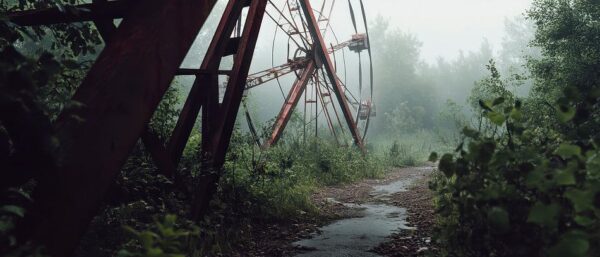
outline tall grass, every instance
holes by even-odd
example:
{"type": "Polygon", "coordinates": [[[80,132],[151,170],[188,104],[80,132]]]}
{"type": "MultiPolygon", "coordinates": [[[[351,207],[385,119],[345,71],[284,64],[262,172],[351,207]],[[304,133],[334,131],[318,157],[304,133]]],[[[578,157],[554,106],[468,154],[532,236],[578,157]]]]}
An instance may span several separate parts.
{"type": "Polygon", "coordinates": [[[442,142],[439,137],[435,132],[428,130],[418,130],[418,131],[400,135],[376,137],[370,144],[374,146],[372,151],[384,161],[386,166],[397,167],[408,167],[421,165],[426,162],[430,153],[434,151],[448,150],[448,146],[442,142]]]}
{"type": "Polygon", "coordinates": [[[246,136],[238,134],[229,154],[229,160],[226,164],[226,171],[221,183],[221,193],[234,197],[236,201],[247,201],[255,203],[254,210],[265,217],[276,218],[285,218],[304,213],[315,213],[316,209],[311,200],[311,196],[318,187],[348,183],[367,178],[377,178],[383,176],[385,169],[382,161],[378,156],[366,155],[354,147],[341,147],[324,140],[310,139],[308,144],[290,143],[283,143],[266,150],[261,150],[250,141],[246,136]]]}

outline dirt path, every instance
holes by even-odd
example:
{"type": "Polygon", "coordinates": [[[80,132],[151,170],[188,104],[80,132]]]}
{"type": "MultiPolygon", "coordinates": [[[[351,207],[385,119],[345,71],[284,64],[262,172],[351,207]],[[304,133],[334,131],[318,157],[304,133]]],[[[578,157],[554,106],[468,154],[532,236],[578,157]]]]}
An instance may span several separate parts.
{"type": "Polygon", "coordinates": [[[396,206],[401,206],[407,209],[408,214],[407,221],[411,226],[417,228],[414,230],[403,230],[395,233],[385,242],[381,244],[373,250],[380,255],[397,257],[404,256],[428,256],[426,255],[435,256],[437,250],[435,245],[431,240],[432,231],[434,224],[434,208],[433,204],[432,193],[428,187],[428,183],[431,178],[430,176],[426,176],[414,182],[408,191],[395,193],[392,198],[392,204],[396,206]]]}
{"type": "Polygon", "coordinates": [[[433,210],[431,195],[427,186],[433,167],[432,166],[398,169],[390,173],[382,180],[366,180],[359,183],[337,187],[324,188],[315,195],[315,199],[322,209],[339,215],[340,219],[319,228],[318,232],[312,234],[311,238],[297,241],[293,244],[307,250],[297,256],[421,256],[432,250],[430,234],[433,223],[433,210]]]}
{"type": "Polygon", "coordinates": [[[341,256],[423,256],[436,248],[431,245],[431,228],[433,224],[433,210],[431,194],[427,185],[434,167],[430,166],[396,169],[387,174],[384,179],[363,181],[347,185],[321,188],[312,198],[320,210],[321,216],[289,221],[281,224],[256,224],[258,229],[252,233],[253,240],[241,248],[246,249],[238,256],[326,256],[330,257],[341,256]]]}

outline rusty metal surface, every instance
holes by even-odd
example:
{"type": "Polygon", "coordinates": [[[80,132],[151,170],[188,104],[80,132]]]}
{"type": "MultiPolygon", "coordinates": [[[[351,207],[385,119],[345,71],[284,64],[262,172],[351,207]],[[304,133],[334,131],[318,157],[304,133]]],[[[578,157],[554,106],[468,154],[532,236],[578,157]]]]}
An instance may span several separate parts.
{"type": "MultiPolygon", "coordinates": [[[[93,21],[107,44],[78,89],[72,100],[82,103],[82,107],[64,110],[55,124],[62,145],[63,165],[51,179],[41,181],[33,196],[36,200],[33,214],[26,217],[32,223],[29,235],[33,240],[46,246],[51,256],[69,256],[100,205],[107,190],[140,137],[159,168],[167,176],[173,175],[202,108],[202,146],[203,172],[197,183],[192,212],[196,220],[204,214],[218,182],[243,95],[245,90],[275,79],[282,75],[302,71],[289,93],[279,113],[271,135],[265,145],[272,145],[279,139],[310,80],[325,84],[322,90],[315,84],[315,107],[320,102],[324,109],[329,128],[336,133],[324,96],[330,97],[330,85],[319,81],[318,66],[324,69],[355,142],[364,152],[364,146],[351,112],[343,84],[337,76],[329,54],[352,45],[360,48],[365,37],[356,37],[327,49],[317,20],[308,0],[300,1],[305,22],[299,26],[288,21],[293,30],[290,34],[304,36],[300,42],[305,48],[307,56],[292,60],[285,64],[266,71],[248,75],[268,0],[239,1],[230,0],[224,12],[201,66],[197,69],[183,69],[179,67],[217,0],[147,0],[137,5],[137,0],[93,0],[93,3],[67,8],[67,12],[54,8],[19,12],[8,15],[9,20],[20,25],[39,25],[69,22],[93,21]],[[148,123],[174,76],[180,74],[195,75],[196,78],[167,145],[147,128],[148,123]],[[232,70],[219,70],[222,58],[228,55],[235,56],[232,70]],[[233,31],[240,22],[244,8],[248,8],[242,33],[232,37],[233,31]],[[219,76],[228,76],[225,93],[221,103],[219,97],[219,76]],[[114,25],[113,18],[124,17],[118,28],[114,25]]],[[[341,124],[335,105],[331,104],[337,119],[341,124]]],[[[288,5],[289,11],[301,12],[288,5]]]]}
{"type": "MultiPolygon", "coordinates": [[[[173,160],[177,163],[180,159],[191,132],[200,112],[203,107],[203,120],[211,114],[209,110],[214,107],[216,99],[214,96],[218,94],[218,78],[221,59],[225,54],[228,48],[231,35],[236,23],[237,19],[240,15],[245,5],[239,1],[229,1],[225,9],[221,19],[201,65],[198,70],[202,71],[197,74],[188,96],[180,114],[175,128],[168,145],[168,149],[171,154],[173,160]]],[[[208,130],[206,126],[209,121],[203,121],[202,134],[203,138],[202,142],[205,142],[208,130]]]]}
{"type": "MultiPolygon", "coordinates": [[[[204,133],[202,147],[202,158],[205,159],[203,176],[199,179],[199,183],[196,194],[193,211],[195,218],[201,217],[206,211],[210,200],[216,189],[216,186],[230,141],[238,111],[241,103],[246,84],[250,66],[266,8],[267,0],[253,0],[250,4],[243,28],[240,43],[234,58],[234,62],[228,82],[226,91],[221,104],[218,103],[218,88],[212,88],[213,92],[208,95],[206,107],[203,112],[203,126],[208,127],[203,129],[204,133]]],[[[228,30],[223,32],[227,35],[231,35],[228,30]]],[[[236,17],[230,16],[231,19],[236,17]]]]}
{"type": "Polygon", "coordinates": [[[301,7],[306,17],[306,21],[307,27],[311,34],[314,40],[313,49],[320,58],[326,73],[330,82],[333,86],[333,90],[340,105],[344,118],[351,133],[355,144],[364,152],[366,151],[362,139],[355,122],[349,105],[344,94],[344,89],[336,75],[333,65],[328,53],[327,48],[322,35],[316,18],[314,15],[312,7],[309,0],[299,0],[301,7]]]}
{"type": "Polygon", "coordinates": [[[288,94],[286,99],[276,119],[273,127],[272,132],[269,138],[265,143],[264,147],[269,147],[277,142],[280,138],[288,122],[291,117],[292,113],[304,92],[307,84],[315,71],[315,66],[314,62],[310,62],[303,70],[300,76],[294,83],[288,94]]]}
{"type": "Polygon", "coordinates": [[[52,256],[69,256],[97,210],[107,190],[122,166],[172,80],[174,75],[215,3],[215,0],[146,0],[143,5],[136,5],[128,16],[124,18],[109,44],[101,53],[72,99],[83,104],[82,108],[65,110],[58,119],[56,126],[61,143],[61,150],[64,158],[62,167],[51,181],[41,181],[34,195],[36,198],[34,212],[40,216],[32,216],[32,236],[35,241],[45,246],[52,256]]]}

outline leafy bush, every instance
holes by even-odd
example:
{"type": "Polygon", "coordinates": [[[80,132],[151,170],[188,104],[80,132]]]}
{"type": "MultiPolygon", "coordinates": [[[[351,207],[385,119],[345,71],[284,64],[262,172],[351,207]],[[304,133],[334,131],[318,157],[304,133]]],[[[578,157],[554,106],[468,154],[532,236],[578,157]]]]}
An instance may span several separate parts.
{"type": "Polygon", "coordinates": [[[304,213],[314,213],[316,210],[311,201],[311,195],[317,187],[337,184],[348,183],[364,178],[371,178],[380,177],[383,173],[383,167],[380,160],[370,155],[364,156],[359,150],[352,147],[339,147],[328,142],[310,139],[310,143],[305,144],[295,143],[281,143],[265,151],[259,150],[250,135],[243,135],[237,132],[232,140],[232,144],[225,167],[226,171],[221,181],[221,200],[227,202],[248,203],[252,205],[246,210],[252,210],[257,213],[248,216],[262,216],[268,218],[288,218],[304,213]]]}
{"type": "MultiPolygon", "coordinates": [[[[442,155],[438,168],[442,172],[431,185],[437,196],[437,210],[440,218],[437,233],[444,255],[453,256],[600,256],[600,185],[600,71],[600,44],[597,25],[600,20],[600,7],[595,0],[536,0],[527,16],[536,23],[537,29],[533,45],[541,48],[542,57],[528,62],[535,83],[531,95],[523,101],[516,100],[503,89],[506,85],[492,69],[492,76],[481,84],[485,87],[476,92],[475,102],[481,109],[482,125],[476,129],[466,128],[462,132],[463,140],[454,153],[442,155]],[[495,99],[490,101],[480,99],[495,99]]],[[[432,154],[432,159],[437,159],[437,154],[432,154]]]]}
{"type": "MultiPolygon", "coordinates": [[[[538,134],[525,120],[521,111],[522,105],[519,101],[506,108],[498,108],[503,101],[500,97],[493,102],[482,102],[483,115],[503,133],[494,137],[466,127],[463,131],[464,139],[454,154],[445,154],[440,158],[439,169],[443,174],[430,185],[437,192],[437,211],[440,216],[438,239],[444,247],[447,256],[599,256],[600,250],[596,244],[600,238],[600,151],[597,140],[562,140],[538,134]],[[547,142],[533,145],[533,142],[547,142]]],[[[567,123],[574,117],[568,113],[557,113],[567,123]]],[[[434,160],[437,154],[431,154],[434,160]]]]}
{"type": "Polygon", "coordinates": [[[166,215],[162,220],[156,220],[153,228],[149,230],[138,231],[130,227],[125,227],[125,230],[129,232],[133,237],[132,241],[128,243],[127,248],[119,251],[117,257],[183,257],[188,256],[188,248],[194,241],[198,240],[199,232],[199,228],[192,225],[188,228],[181,228],[177,226],[177,215],[166,215]]]}

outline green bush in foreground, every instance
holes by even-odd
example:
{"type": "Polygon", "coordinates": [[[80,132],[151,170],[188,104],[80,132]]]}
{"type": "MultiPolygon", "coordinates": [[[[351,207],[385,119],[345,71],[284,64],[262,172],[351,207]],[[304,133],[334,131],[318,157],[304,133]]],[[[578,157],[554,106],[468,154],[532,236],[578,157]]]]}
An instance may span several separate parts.
{"type": "MultiPolygon", "coordinates": [[[[443,173],[431,185],[437,196],[437,212],[440,218],[437,235],[445,256],[600,256],[600,247],[594,242],[600,242],[600,151],[597,140],[587,139],[557,139],[537,132],[535,128],[524,122],[520,101],[509,107],[501,108],[502,99],[497,99],[492,103],[481,102],[486,117],[503,132],[501,136],[492,136],[467,128],[463,130],[464,139],[454,154],[444,154],[439,161],[439,170],[443,173]]],[[[568,127],[575,115],[569,107],[560,107],[557,115],[568,127]]],[[[432,159],[437,159],[437,154],[432,154],[432,159]]]]}

